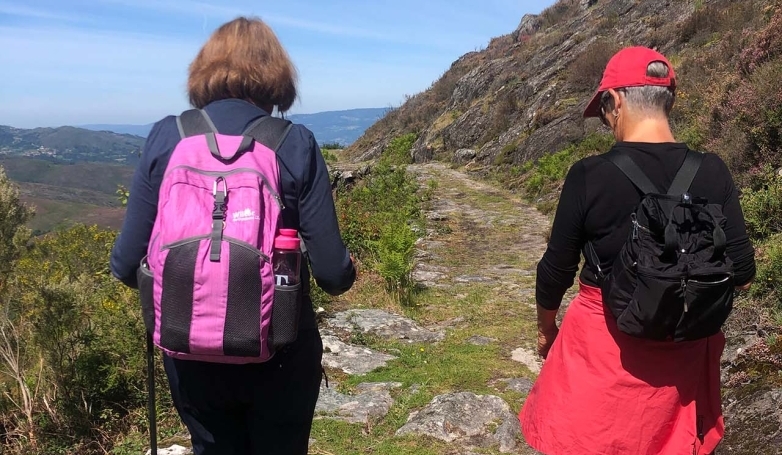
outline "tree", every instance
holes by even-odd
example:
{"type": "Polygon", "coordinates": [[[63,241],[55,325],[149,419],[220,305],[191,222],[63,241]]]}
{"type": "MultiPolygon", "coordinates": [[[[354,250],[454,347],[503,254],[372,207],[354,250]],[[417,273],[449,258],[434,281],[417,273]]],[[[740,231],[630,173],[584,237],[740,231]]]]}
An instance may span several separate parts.
{"type": "Polygon", "coordinates": [[[37,445],[33,415],[38,380],[29,381],[24,359],[26,346],[22,341],[22,328],[19,323],[14,323],[15,318],[9,305],[6,281],[30,237],[30,230],[24,226],[34,214],[33,210],[20,201],[18,188],[9,180],[3,168],[0,166],[0,302],[2,306],[0,313],[0,373],[13,381],[16,393],[5,392],[6,397],[24,416],[23,434],[29,439],[29,443],[34,449],[37,445]]]}

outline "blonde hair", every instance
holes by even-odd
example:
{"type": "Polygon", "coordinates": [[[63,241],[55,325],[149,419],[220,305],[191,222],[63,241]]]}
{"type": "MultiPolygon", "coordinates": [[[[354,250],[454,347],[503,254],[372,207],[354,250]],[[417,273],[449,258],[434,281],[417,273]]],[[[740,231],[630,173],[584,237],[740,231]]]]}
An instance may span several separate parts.
{"type": "Polygon", "coordinates": [[[281,112],[287,111],[293,104],[297,96],[296,82],[297,76],[296,70],[287,53],[269,26],[259,19],[240,17],[220,26],[208,40],[190,65],[187,88],[190,102],[193,107],[202,108],[213,101],[232,98],[242,99],[259,106],[273,104],[281,112]]]}

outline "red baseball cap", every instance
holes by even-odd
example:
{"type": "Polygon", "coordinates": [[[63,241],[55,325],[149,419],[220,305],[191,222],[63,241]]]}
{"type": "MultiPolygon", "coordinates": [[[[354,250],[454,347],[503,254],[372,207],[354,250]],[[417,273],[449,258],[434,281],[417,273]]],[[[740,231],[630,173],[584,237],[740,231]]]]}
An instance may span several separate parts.
{"type": "Polygon", "coordinates": [[[600,99],[605,90],[628,87],[649,86],[662,86],[675,88],[676,83],[673,67],[663,55],[652,49],[640,46],[624,48],[615,54],[609,61],[605,69],[601,83],[596,93],[587,106],[584,112],[584,117],[600,117],[600,99]],[[669,69],[668,77],[660,78],[646,76],[649,64],[659,61],[665,63],[669,69]]]}

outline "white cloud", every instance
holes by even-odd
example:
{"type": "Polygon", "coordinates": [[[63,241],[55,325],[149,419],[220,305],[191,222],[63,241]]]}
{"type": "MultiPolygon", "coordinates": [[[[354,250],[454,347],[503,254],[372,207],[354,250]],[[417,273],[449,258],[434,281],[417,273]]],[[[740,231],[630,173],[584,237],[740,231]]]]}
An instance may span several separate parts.
{"type": "Polygon", "coordinates": [[[52,11],[48,9],[38,8],[8,2],[0,1],[0,15],[5,15],[38,19],[45,19],[70,22],[86,22],[90,21],[86,17],[78,15],[52,11]]]}
{"type": "Polygon", "coordinates": [[[257,11],[257,7],[237,7],[221,5],[197,1],[175,0],[97,0],[101,2],[135,8],[139,8],[163,12],[172,12],[206,18],[211,17],[222,21],[229,20],[238,16],[259,16],[273,27],[282,26],[339,36],[385,40],[395,40],[395,36],[379,33],[372,29],[364,28],[339,26],[332,23],[295,18],[291,16],[257,11]]]}

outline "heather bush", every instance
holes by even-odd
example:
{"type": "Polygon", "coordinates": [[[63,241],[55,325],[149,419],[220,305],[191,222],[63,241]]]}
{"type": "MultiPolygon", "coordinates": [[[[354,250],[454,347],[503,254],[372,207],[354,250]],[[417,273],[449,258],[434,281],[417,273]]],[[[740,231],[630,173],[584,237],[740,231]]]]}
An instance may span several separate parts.
{"type": "Polygon", "coordinates": [[[779,150],[782,145],[782,95],[777,82],[782,79],[782,59],[775,59],[762,65],[748,77],[740,81],[737,86],[726,94],[724,102],[716,110],[712,118],[715,123],[717,148],[740,154],[742,158],[734,162],[741,167],[737,171],[749,171],[757,162],[776,166],[780,164],[779,150]],[[735,134],[743,134],[746,143],[746,147],[736,150],[729,150],[728,144],[738,141],[725,134],[729,132],[735,134]]]}
{"type": "Polygon", "coordinates": [[[762,64],[782,54],[782,9],[776,9],[765,28],[759,33],[751,33],[745,32],[744,36],[744,40],[747,44],[742,51],[739,60],[739,67],[747,74],[753,72],[762,64]]]}
{"type": "Polygon", "coordinates": [[[705,5],[701,4],[678,28],[677,44],[689,43],[697,46],[701,46],[723,36],[726,32],[743,29],[760,15],[760,9],[763,3],[753,0],[734,1],[730,0],[721,0],[705,5]]]}
{"type": "Polygon", "coordinates": [[[611,57],[621,48],[615,40],[603,39],[597,39],[586,48],[567,68],[567,82],[574,90],[583,92],[594,91],[599,85],[606,66],[611,57]]]}
{"type": "Polygon", "coordinates": [[[540,15],[542,25],[541,29],[544,30],[553,26],[560,24],[565,21],[574,17],[577,13],[579,9],[579,0],[558,0],[555,4],[542,11],[540,15]]]}

